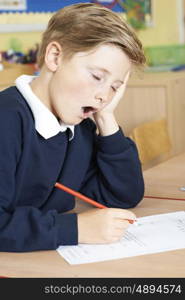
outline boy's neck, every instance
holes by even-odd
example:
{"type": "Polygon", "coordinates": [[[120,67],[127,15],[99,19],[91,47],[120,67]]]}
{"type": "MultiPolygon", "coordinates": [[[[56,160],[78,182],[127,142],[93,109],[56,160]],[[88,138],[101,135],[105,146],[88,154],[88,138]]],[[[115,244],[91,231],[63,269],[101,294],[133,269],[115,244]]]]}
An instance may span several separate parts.
{"type": "Polygon", "coordinates": [[[41,72],[38,77],[35,78],[30,84],[30,86],[33,92],[46,107],[53,113],[54,113],[52,107],[51,102],[49,96],[48,88],[49,84],[49,76],[43,74],[42,71],[41,72]]]}

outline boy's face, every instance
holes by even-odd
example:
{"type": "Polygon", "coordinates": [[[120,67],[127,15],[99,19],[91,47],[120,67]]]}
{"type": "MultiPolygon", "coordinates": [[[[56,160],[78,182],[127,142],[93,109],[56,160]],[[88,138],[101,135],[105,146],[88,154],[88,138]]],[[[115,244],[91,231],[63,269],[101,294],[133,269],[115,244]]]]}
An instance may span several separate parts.
{"type": "Polygon", "coordinates": [[[81,52],[77,53],[69,60],[64,60],[60,57],[56,71],[52,75],[49,82],[49,105],[55,115],[65,123],[74,125],[78,124],[84,119],[92,116],[96,112],[103,109],[107,104],[111,102],[117,90],[123,83],[126,75],[131,67],[130,61],[120,48],[111,45],[102,45],[95,50],[90,52],[81,52]]]}

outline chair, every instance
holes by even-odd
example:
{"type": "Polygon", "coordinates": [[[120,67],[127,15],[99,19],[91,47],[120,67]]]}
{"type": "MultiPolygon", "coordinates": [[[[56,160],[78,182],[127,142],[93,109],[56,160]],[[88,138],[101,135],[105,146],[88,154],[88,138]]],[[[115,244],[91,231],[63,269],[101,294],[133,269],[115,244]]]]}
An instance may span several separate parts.
{"type": "Polygon", "coordinates": [[[165,119],[160,119],[160,120],[148,122],[144,123],[133,129],[130,135],[129,136],[136,144],[138,151],[140,160],[142,164],[142,165],[146,165],[150,162],[159,157],[163,154],[167,153],[170,154],[171,146],[171,144],[170,139],[168,134],[167,123],[165,119]]]}

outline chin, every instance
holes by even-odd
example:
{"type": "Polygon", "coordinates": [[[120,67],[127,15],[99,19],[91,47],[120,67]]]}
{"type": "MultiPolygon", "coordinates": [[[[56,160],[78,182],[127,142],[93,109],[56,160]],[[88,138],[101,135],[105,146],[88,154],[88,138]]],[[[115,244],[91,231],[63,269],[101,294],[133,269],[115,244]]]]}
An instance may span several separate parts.
{"type": "Polygon", "coordinates": [[[71,125],[75,125],[73,126],[80,124],[83,120],[84,119],[78,118],[77,118],[74,120],[68,119],[64,119],[63,117],[62,121],[66,124],[71,125]]]}
{"type": "Polygon", "coordinates": [[[80,124],[83,120],[84,119],[79,119],[79,120],[73,123],[72,125],[76,125],[80,124]]]}

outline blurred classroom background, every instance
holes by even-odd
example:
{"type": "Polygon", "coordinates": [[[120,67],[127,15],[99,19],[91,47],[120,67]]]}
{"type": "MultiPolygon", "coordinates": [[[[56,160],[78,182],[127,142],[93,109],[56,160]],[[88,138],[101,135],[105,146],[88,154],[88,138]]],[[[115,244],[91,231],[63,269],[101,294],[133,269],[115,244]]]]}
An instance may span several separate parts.
{"type": "Polygon", "coordinates": [[[116,111],[117,118],[126,135],[134,139],[138,145],[139,153],[144,170],[175,155],[179,154],[185,151],[185,136],[183,132],[185,125],[185,23],[185,0],[97,0],[93,1],[57,0],[0,0],[0,90],[12,85],[17,77],[22,74],[29,74],[33,75],[39,72],[36,61],[36,58],[42,34],[47,25],[48,21],[54,12],[60,8],[73,3],[86,2],[95,2],[106,6],[115,11],[128,21],[137,33],[143,44],[147,60],[147,64],[146,69],[141,72],[134,72],[130,78],[124,98],[120,103],[116,111]]]}

